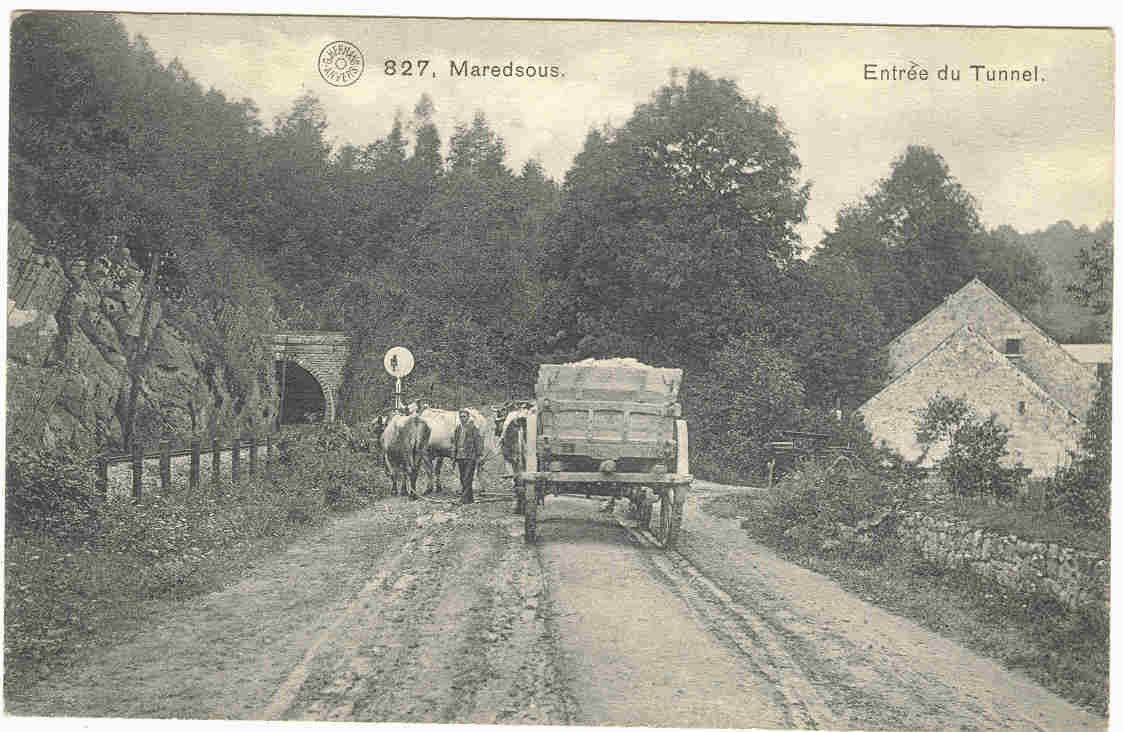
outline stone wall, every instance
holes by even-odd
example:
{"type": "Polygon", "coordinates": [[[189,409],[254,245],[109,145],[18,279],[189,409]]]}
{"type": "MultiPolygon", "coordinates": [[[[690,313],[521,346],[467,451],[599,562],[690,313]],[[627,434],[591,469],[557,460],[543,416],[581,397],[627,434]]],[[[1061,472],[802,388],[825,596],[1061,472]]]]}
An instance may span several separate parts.
{"type": "Polygon", "coordinates": [[[947,568],[965,568],[1008,589],[1025,595],[1042,594],[1054,598],[1068,609],[1089,608],[1109,616],[1110,561],[1101,556],[1056,545],[1027,541],[1014,536],[996,534],[973,528],[965,522],[911,511],[903,516],[898,528],[899,537],[930,561],[947,568]]]}
{"type": "MultiPolygon", "coordinates": [[[[7,438],[31,443],[67,448],[86,453],[122,448],[121,414],[131,383],[126,364],[126,345],[138,335],[142,309],[141,273],[125,255],[117,265],[107,260],[69,262],[65,267],[57,258],[36,251],[30,233],[14,221],[9,227],[9,295],[7,329],[7,438]]],[[[174,314],[155,305],[151,314],[151,362],[142,375],[135,430],[138,441],[153,446],[163,433],[182,438],[194,432],[224,436],[262,427],[276,412],[277,395],[271,367],[264,368],[265,381],[232,386],[224,364],[214,362],[175,322],[174,314]]]]}

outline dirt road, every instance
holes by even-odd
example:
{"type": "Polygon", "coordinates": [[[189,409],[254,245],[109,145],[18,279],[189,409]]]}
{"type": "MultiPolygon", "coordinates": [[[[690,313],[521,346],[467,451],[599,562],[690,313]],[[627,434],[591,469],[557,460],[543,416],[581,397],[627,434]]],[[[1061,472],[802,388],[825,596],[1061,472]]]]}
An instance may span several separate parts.
{"type": "Polygon", "coordinates": [[[86,716],[794,728],[856,728],[1007,727],[1046,729],[1107,726],[1104,721],[940,637],[851,597],[831,581],[785,562],[750,541],[733,520],[715,518],[698,509],[710,485],[688,502],[680,553],[664,553],[624,526],[625,512],[599,513],[600,502],[553,496],[540,512],[540,542],[529,548],[507,501],[463,506],[396,499],[334,522],[327,530],[253,569],[237,586],[190,602],[131,641],[41,683],[19,698],[6,698],[8,714],[86,716]]]}

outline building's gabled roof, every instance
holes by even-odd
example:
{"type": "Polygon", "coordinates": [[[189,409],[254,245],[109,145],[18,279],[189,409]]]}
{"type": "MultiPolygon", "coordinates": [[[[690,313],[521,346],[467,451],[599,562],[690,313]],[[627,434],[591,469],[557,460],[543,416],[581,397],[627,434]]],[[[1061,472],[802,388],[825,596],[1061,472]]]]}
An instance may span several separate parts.
{"type": "MultiPolygon", "coordinates": [[[[958,290],[950,294],[939,304],[918,321],[889,341],[886,348],[891,350],[894,344],[923,327],[926,322],[942,313],[950,302],[964,296],[969,290],[979,290],[987,297],[992,299],[1035,331],[1051,346],[1081,368],[1087,368],[1087,364],[1075,357],[1073,353],[1064,348],[1031,320],[1014,307],[976,276],[958,290]]],[[[951,319],[960,323],[960,319],[953,316],[951,319]]],[[[1026,372],[1020,365],[1014,365],[1020,370],[1026,372]]],[[[904,374],[907,368],[896,375],[904,374]]],[[[1039,382],[1038,387],[1045,388],[1039,382]]],[[[928,354],[925,352],[921,359],[928,354]]],[[[1071,405],[1067,410],[1072,411],[1071,405]]]]}
{"type": "Polygon", "coordinates": [[[1112,344],[1062,344],[1061,347],[1078,361],[1085,364],[1108,364],[1112,363],[1112,344]]]}
{"type": "MultiPolygon", "coordinates": [[[[1051,344],[1061,349],[1061,345],[1029,318],[1011,305],[984,282],[977,275],[958,290],[946,296],[944,300],[911,326],[900,333],[888,342],[887,347],[891,347],[895,343],[921,327],[924,323],[944,309],[949,301],[957,298],[972,288],[981,288],[983,292],[1016,315],[1051,344]]],[[[1069,353],[1073,360],[1078,363],[1081,362],[1069,353]]]]}
{"type": "Polygon", "coordinates": [[[857,411],[861,412],[888,391],[892,386],[906,377],[935,354],[943,349],[956,338],[963,336],[982,345],[984,352],[991,356],[997,368],[1006,370],[1012,374],[1041,399],[1056,405],[1078,423],[1082,421],[1066,404],[1055,397],[1021,369],[1012,364],[1008,358],[968,325],[962,325],[946,337],[893,379],[881,390],[860,406],[857,411]]]}

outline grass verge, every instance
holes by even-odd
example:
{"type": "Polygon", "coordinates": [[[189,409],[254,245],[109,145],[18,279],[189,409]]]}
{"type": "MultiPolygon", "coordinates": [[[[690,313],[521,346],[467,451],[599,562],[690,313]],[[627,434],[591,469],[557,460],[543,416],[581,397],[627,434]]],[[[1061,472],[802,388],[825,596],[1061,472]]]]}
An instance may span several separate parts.
{"type": "MultiPolygon", "coordinates": [[[[898,547],[879,561],[793,550],[777,544],[774,532],[753,523],[746,529],[753,538],[796,564],[830,577],[850,592],[875,605],[912,620],[1014,670],[1023,673],[1060,696],[1101,715],[1107,715],[1109,667],[1109,628],[1106,621],[1093,615],[1067,612],[1056,602],[1043,598],[1019,596],[965,571],[949,571],[936,566],[907,549],[898,547]]],[[[766,498],[763,493],[717,496],[702,507],[715,516],[761,516],[766,498]]]]}
{"type": "Polygon", "coordinates": [[[139,503],[128,499],[102,501],[86,508],[79,519],[8,523],[5,538],[5,590],[4,685],[11,695],[60,668],[145,631],[177,602],[221,589],[238,578],[260,560],[322,526],[333,514],[360,509],[385,494],[388,483],[372,456],[323,443],[322,435],[313,434],[282,464],[274,465],[271,478],[248,477],[235,487],[226,481],[216,493],[211,487],[194,493],[174,488],[166,494],[147,494],[139,503]]]}

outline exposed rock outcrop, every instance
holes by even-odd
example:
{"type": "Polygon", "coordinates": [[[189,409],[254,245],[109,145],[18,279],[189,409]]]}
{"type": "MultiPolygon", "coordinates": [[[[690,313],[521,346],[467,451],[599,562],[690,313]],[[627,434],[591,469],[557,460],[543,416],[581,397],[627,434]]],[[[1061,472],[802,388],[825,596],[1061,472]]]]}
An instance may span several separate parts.
{"type": "MultiPolygon", "coordinates": [[[[8,437],[77,450],[84,453],[122,448],[122,420],[131,384],[126,355],[139,334],[143,304],[141,271],[126,257],[117,257],[125,264],[114,264],[105,257],[91,262],[75,261],[64,267],[57,258],[36,252],[29,232],[16,221],[9,225],[7,388],[8,437]]],[[[134,430],[139,443],[152,446],[163,435],[185,438],[192,434],[226,436],[243,430],[262,430],[277,411],[277,393],[271,364],[264,364],[251,383],[230,383],[230,369],[212,358],[175,323],[174,312],[166,312],[157,301],[150,312],[150,351],[142,374],[134,430]]]]}

